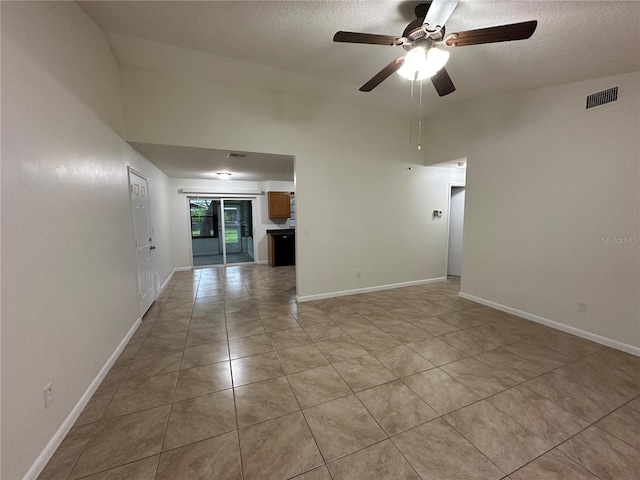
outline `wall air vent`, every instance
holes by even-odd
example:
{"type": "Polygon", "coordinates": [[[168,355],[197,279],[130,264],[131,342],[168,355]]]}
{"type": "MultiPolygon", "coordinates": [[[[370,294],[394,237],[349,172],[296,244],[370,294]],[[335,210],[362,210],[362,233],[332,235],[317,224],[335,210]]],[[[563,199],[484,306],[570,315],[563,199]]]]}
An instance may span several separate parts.
{"type": "Polygon", "coordinates": [[[247,157],[247,154],[241,153],[230,152],[227,156],[229,158],[243,158],[247,157]]]}
{"type": "Polygon", "coordinates": [[[596,93],[587,96],[586,109],[588,109],[603,105],[612,102],[617,101],[618,95],[618,86],[596,93]]]}

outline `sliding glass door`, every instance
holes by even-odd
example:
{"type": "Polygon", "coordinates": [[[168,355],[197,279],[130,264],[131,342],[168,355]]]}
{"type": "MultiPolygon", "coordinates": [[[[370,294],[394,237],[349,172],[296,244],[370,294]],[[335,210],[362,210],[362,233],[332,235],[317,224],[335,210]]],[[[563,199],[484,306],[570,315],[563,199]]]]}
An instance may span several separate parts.
{"type": "Polygon", "coordinates": [[[224,258],[223,245],[220,240],[222,231],[221,216],[221,201],[212,199],[190,199],[190,208],[193,266],[224,264],[224,258]]]}
{"type": "Polygon", "coordinates": [[[228,199],[198,198],[189,200],[191,226],[193,266],[199,266],[254,262],[252,200],[228,199]]]}

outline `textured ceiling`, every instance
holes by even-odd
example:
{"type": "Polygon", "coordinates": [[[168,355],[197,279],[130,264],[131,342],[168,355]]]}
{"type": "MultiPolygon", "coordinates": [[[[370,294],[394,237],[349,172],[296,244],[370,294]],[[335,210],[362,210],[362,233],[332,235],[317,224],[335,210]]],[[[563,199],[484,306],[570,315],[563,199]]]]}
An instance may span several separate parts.
{"type": "MultiPolygon", "coordinates": [[[[148,40],[300,74],[295,80],[304,84],[306,76],[347,84],[354,94],[377,108],[377,99],[396,92],[406,93],[408,82],[395,75],[371,93],[357,92],[357,88],[390,61],[405,52],[399,47],[332,43],[332,36],[338,30],[346,30],[399,35],[413,16],[413,5],[420,2],[368,1],[206,1],[202,2],[180,1],[122,1],[79,2],[82,7],[104,31],[148,40]]],[[[458,91],[441,99],[429,88],[428,108],[434,109],[449,102],[497,94],[503,92],[554,85],[640,70],[640,2],[577,1],[461,1],[447,23],[447,32],[451,32],[536,19],[540,22],[534,36],[529,40],[452,49],[448,69],[458,91]]],[[[114,50],[119,61],[126,64],[135,63],[135,58],[127,57],[122,44],[114,50]]],[[[315,82],[308,95],[321,97],[323,93],[315,82]]],[[[304,91],[305,85],[292,86],[292,82],[282,82],[281,89],[293,88],[304,91]]],[[[173,57],[167,53],[166,68],[172,68],[173,57]]]]}
{"type": "Polygon", "coordinates": [[[271,180],[276,181],[293,181],[294,165],[292,156],[233,151],[233,153],[247,154],[245,158],[227,156],[231,151],[211,149],[130,142],[131,146],[151,161],[170,178],[218,179],[216,173],[220,171],[233,172],[230,180],[257,181],[271,180]]]}
{"type": "MultiPolygon", "coordinates": [[[[394,74],[371,93],[360,93],[358,88],[390,61],[405,52],[399,47],[332,43],[332,35],[339,30],[399,35],[413,17],[413,7],[420,2],[372,1],[300,1],[101,1],[79,2],[80,6],[105,32],[119,64],[207,78],[216,81],[323,99],[327,99],[396,112],[405,113],[409,110],[409,82],[394,74]]],[[[423,114],[428,115],[454,102],[496,95],[502,93],[561,84],[640,70],[640,1],[466,1],[462,0],[447,23],[447,33],[536,19],[538,27],[532,38],[524,41],[453,48],[447,68],[457,88],[453,94],[439,98],[428,81],[424,91],[423,114]]]]}

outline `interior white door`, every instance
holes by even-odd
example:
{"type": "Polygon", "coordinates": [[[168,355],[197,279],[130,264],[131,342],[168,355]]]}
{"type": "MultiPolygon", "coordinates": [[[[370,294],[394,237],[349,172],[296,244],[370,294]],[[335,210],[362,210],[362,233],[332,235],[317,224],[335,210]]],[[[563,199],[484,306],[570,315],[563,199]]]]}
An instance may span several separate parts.
{"type": "Polygon", "coordinates": [[[154,277],[153,272],[152,256],[151,253],[155,248],[152,244],[152,240],[149,207],[149,194],[148,183],[146,179],[131,169],[129,169],[129,179],[134,228],[136,253],[137,271],[140,315],[143,316],[155,300],[155,290],[153,282],[154,277]]]}
{"type": "Polygon", "coordinates": [[[464,212],[465,194],[464,187],[451,187],[450,209],[449,230],[448,263],[447,275],[457,276],[461,275],[463,237],[464,212]]]}

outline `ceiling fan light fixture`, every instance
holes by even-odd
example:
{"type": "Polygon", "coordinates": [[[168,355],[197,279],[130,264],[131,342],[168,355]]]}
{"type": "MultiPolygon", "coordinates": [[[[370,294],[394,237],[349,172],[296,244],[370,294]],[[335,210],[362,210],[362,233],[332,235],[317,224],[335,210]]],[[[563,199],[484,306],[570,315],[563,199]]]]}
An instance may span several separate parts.
{"type": "Polygon", "coordinates": [[[449,52],[435,47],[428,50],[426,57],[427,63],[431,69],[435,72],[437,72],[445,66],[448,61],[450,54],[449,52]]]}
{"type": "Polygon", "coordinates": [[[405,56],[403,65],[398,70],[398,74],[409,80],[414,80],[416,76],[417,72],[419,78],[422,72],[426,71],[427,68],[426,51],[423,47],[415,47],[408,52],[405,56]]]}
{"type": "Polygon", "coordinates": [[[449,56],[449,52],[436,48],[431,48],[427,51],[422,47],[415,47],[406,54],[403,66],[398,70],[398,74],[409,80],[423,80],[433,76],[444,67],[448,60],[449,56]]]}
{"type": "Polygon", "coordinates": [[[397,36],[345,31],[337,31],[332,41],[357,44],[383,45],[402,48],[409,51],[403,56],[397,57],[376,74],[358,90],[365,92],[370,92],[394,73],[398,73],[405,78],[413,81],[431,77],[432,83],[440,97],[453,93],[456,89],[444,66],[448,59],[448,53],[433,46],[459,47],[529,39],[537,29],[537,20],[501,25],[445,34],[444,27],[446,23],[458,4],[460,0],[429,0],[415,7],[416,18],[405,27],[401,37],[397,36]]]}
{"type": "Polygon", "coordinates": [[[226,180],[230,178],[231,174],[230,172],[220,171],[222,172],[217,172],[218,177],[222,180],[226,180]]]}

